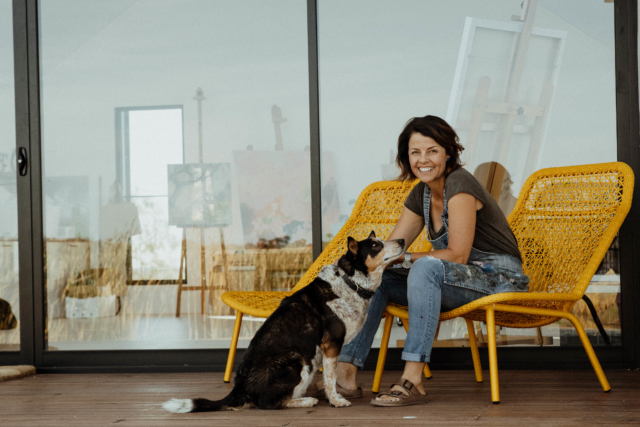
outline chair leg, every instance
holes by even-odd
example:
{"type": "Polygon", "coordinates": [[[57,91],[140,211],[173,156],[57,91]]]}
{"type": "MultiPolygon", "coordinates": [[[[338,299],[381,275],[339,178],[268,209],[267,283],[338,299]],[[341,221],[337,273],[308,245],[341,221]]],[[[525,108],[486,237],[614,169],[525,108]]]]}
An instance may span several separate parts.
{"type": "Polygon", "coordinates": [[[225,373],[223,379],[225,383],[229,383],[231,378],[236,352],[239,335],[243,316],[242,312],[238,311],[236,317],[229,353],[225,373]]]}
{"type": "Polygon", "coordinates": [[[489,363],[490,367],[491,398],[493,403],[496,404],[500,403],[497,356],[495,320],[495,312],[493,306],[486,308],[486,314],[488,338],[489,363]]]}
{"type": "Polygon", "coordinates": [[[594,370],[602,387],[604,392],[609,392],[611,388],[590,342],[579,320],[574,316],[569,314],[565,317],[570,320],[576,329],[594,370]]]}
{"type": "Polygon", "coordinates": [[[381,380],[384,369],[384,363],[385,365],[387,351],[390,337],[391,329],[393,322],[394,317],[386,312],[385,317],[384,329],[379,351],[379,355],[372,389],[372,393],[378,393],[380,389],[381,380]]]}
{"type": "Polygon", "coordinates": [[[480,360],[478,348],[475,334],[473,321],[465,318],[465,321],[467,326],[470,344],[476,379],[478,383],[483,383],[483,375],[482,368],[480,360]]]}
{"type": "MultiPolygon", "coordinates": [[[[432,374],[429,367],[427,363],[425,363],[425,368],[424,366],[423,372],[425,376],[426,379],[430,379],[432,378],[432,374]]],[[[403,325],[406,332],[408,332],[409,328],[408,320],[406,319],[400,319],[403,325]]],[[[438,323],[438,331],[439,329],[440,323],[438,323]]]]}

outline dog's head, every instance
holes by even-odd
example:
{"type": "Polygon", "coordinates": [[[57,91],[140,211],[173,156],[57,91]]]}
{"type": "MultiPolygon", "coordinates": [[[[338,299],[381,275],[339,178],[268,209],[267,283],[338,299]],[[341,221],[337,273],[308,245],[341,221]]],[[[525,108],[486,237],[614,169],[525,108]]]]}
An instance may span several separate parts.
{"type": "Polygon", "coordinates": [[[366,275],[373,272],[382,272],[386,266],[399,257],[404,253],[404,239],[384,241],[376,237],[373,230],[366,240],[358,241],[348,236],[347,243],[348,251],[339,259],[338,266],[350,276],[356,271],[360,271],[366,275]]]}

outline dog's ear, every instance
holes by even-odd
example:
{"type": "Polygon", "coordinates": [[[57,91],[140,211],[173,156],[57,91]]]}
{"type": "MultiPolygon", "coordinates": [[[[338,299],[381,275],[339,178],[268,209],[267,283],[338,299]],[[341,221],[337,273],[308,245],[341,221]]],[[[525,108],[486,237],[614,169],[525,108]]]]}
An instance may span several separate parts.
{"type": "Polygon", "coordinates": [[[356,240],[349,236],[348,239],[347,244],[349,252],[353,253],[351,254],[355,256],[356,256],[358,251],[358,243],[356,240]]]}
{"type": "Polygon", "coordinates": [[[376,238],[376,236],[374,231],[373,229],[368,237],[368,239],[376,238]]]}

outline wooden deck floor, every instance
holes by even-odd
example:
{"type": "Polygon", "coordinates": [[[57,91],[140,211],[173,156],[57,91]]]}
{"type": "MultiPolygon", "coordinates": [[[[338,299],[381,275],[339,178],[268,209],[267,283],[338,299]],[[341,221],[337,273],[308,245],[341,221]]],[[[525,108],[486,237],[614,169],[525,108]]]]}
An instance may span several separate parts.
{"type": "MultiPolygon", "coordinates": [[[[369,403],[373,372],[361,372],[359,378],[365,388],[365,398],[352,400],[353,407],[336,409],[323,402],[310,409],[290,409],[279,411],[266,411],[247,407],[241,411],[182,415],[166,413],[159,405],[169,398],[205,397],[211,399],[221,399],[232,386],[222,383],[222,373],[149,374],[46,374],[0,383],[0,426],[11,426],[132,426],[361,426],[431,425],[444,426],[527,426],[640,425],[640,371],[610,371],[606,373],[612,386],[611,393],[603,393],[593,371],[502,371],[500,375],[502,403],[498,405],[491,404],[487,371],[484,384],[476,384],[473,371],[434,371],[434,377],[426,383],[431,400],[427,404],[401,408],[373,408],[369,403]]],[[[387,387],[398,378],[400,372],[385,372],[382,386],[387,387]]]]}

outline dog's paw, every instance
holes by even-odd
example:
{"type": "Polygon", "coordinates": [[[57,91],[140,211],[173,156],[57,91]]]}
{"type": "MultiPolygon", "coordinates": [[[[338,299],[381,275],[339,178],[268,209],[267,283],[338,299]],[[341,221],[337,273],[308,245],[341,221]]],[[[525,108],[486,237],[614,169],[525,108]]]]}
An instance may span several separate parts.
{"type": "Polygon", "coordinates": [[[347,400],[340,396],[335,397],[337,398],[331,400],[330,403],[332,407],[348,407],[352,405],[351,402],[347,400]]]}
{"type": "Polygon", "coordinates": [[[316,406],[319,401],[317,398],[310,398],[312,403],[312,406],[316,406]]]}

